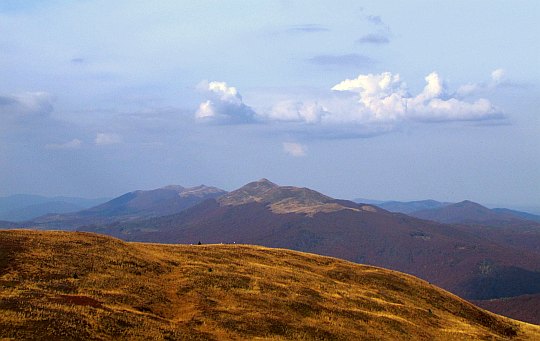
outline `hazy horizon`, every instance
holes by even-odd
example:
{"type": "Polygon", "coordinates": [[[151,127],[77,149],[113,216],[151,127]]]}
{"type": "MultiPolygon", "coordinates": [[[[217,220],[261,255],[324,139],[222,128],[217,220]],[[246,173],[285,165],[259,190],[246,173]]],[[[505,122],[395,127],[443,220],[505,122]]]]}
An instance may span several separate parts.
{"type": "MultiPolygon", "coordinates": [[[[381,203],[394,201],[401,202],[410,202],[428,200],[433,200],[441,202],[457,203],[458,202],[469,200],[470,199],[465,198],[451,202],[429,197],[423,198],[407,198],[403,199],[387,198],[372,198],[360,197],[350,197],[346,198],[342,197],[334,197],[335,199],[339,199],[357,201],[365,200],[369,204],[367,201],[376,201],[381,203]]],[[[534,214],[540,214],[540,206],[528,205],[517,205],[510,203],[478,202],[480,204],[489,208],[505,208],[523,211],[534,214]]],[[[49,196],[46,194],[24,193],[18,193],[4,196],[0,196],[0,198],[7,198],[11,196],[25,195],[34,196],[39,196],[47,198],[79,198],[91,200],[103,200],[103,202],[114,199],[129,192],[123,192],[110,196],[87,197],[83,196],[73,196],[59,195],[49,196]]],[[[168,184],[154,188],[139,188],[131,190],[130,192],[141,190],[144,191],[157,189],[173,185],[180,185],[187,188],[202,185],[212,187],[216,187],[209,184],[202,184],[190,186],[185,186],[181,184],[168,184]]],[[[294,186],[294,184],[277,184],[281,186],[294,186]]],[[[229,192],[238,188],[227,189],[219,188],[229,192]]],[[[252,181],[256,181],[259,179],[255,179],[252,181]]],[[[320,192],[324,194],[328,193],[320,192]]],[[[318,189],[310,188],[316,190],[318,189]]]]}
{"type": "Polygon", "coordinates": [[[25,194],[94,198],[113,197],[138,189],[155,189],[172,183],[188,187],[204,184],[230,190],[264,177],[278,184],[307,187],[337,198],[411,201],[429,199],[452,202],[466,200],[512,208],[540,206],[540,43],[533,31],[540,19],[540,2],[475,1],[383,3],[376,1],[330,3],[306,1],[261,1],[256,3],[203,1],[188,3],[173,1],[144,2],[91,0],[19,1],[9,0],[0,2],[0,74],[0,195],[25,194]]]}

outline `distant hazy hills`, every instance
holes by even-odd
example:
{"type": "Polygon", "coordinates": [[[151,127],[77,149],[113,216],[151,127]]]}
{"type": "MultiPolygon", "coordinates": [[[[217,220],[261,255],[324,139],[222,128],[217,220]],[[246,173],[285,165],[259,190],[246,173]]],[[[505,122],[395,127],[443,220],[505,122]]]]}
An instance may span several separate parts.
{"type": "MultiPolygon", "coordinates": [[[[408,202],[392,201],[375,203],[375,205],[389,211],[402,213],[409,214],[416,211],[434,209],[443,207],[451,203],[446,203],[440,202],[433,200],[423,200],[419,201],[412,201],[408,202]]],[[[356,198],[355,202],[362,202],[357,200],[356,198]]]]}
{"type": "Polygon", "coordinates": [[[190,188],[174,185],[153,190],[143,191],[141,190],[128,193],[97,206],[84,210],[73,213],[65,214],[53,214],[39,217],[28,223],[30,227],[65,229],[74,229],[81,226],[106,224],[117,221],[124,221],[168,215],[180,212],[190,207],[207,199],[217,197],[223,195],[225,191],[212,187],[202,185],[190,188]]]}
{"type": "Polygon", "coordinates": [[[509,223],[517,223],[526,220],[540,222],[540,216],[520,211],[503,208],[498,208],[490,209],[477,203],[467,200],[457,203],[440,202],[433,200],[426,200],[405,202],[397,201],[373,201],[366,199],[354,199],[357,203],[365,202],[370,203],[389,211],[403,213],[420,218],[444,223],[475,224],[505,225],[509,223]]]}
{"type": "Polygon", "coordinates": [[[0,339],[81,340],[366,340],[536,340],[540,338],[540,327],[492,314],[433,285],[409,275],[381,268],[351,263],[338,259],[280,249],[272,249],[247,245],[166,245],[131,243],[100,235],[74,232],[26,231],[0,231],[0,323],[0,339]]]}
{"type": "Polygon", "coordinates": [[[23,221],[28,220],[50,213],[64,213],[73,212],[88,208],[102,203],[108,200],[104,198],[90,199],[71,197],[48,197],[33,195],[28,195],[21,194],[4,197],[0,197],[0,220],[16,221],[23,221]]]}
{"type": "MultiPolygon", "coordinates": [[[[423,219],[427,219],[445,223],[456,224],[456,223],[467,224],[488,224],[494,226],[500,226],[509,223],[518,223],[528,219],[525,218],[516,211],[496,209],[492,210],[481,205],[470,201],[463,201],[455,204],[448,204],[443,206],[430,209],[425,209],[409,213],[412,215],[423,219]]],[[[535,218],[535,215],[530,214],[528,216],[535,218]]]]}

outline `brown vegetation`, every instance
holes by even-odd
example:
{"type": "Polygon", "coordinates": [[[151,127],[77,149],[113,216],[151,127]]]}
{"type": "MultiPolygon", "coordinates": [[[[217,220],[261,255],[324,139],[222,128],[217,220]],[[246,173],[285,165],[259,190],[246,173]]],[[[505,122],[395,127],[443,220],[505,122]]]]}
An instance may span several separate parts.
{"type": "Polygon", "coordinates": [[[540,338],[540,327],[518,322],[489,313],[438,288],[409,275],[374,267],[358,265],[337,259],[284,250],[242,245],[164,245],[121,242],[113,238],[87,233],[18,231],[0,231],[0,338],[31,339],[244,339],[270,339],[339,340],[391,338],[396,339],[525,339],[540,338]]]}

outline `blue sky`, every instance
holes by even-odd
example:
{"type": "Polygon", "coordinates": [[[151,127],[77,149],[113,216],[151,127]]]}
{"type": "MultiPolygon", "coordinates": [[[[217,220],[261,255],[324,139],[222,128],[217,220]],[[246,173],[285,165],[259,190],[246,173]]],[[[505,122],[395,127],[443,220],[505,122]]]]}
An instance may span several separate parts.
{"type": "Polygon", "coordinates": [[[470,200],[518,206],[540,206],[540,44],[536,27],[540,19],[539,1],[345,1],[338,3],[311,1],[103,1],[99,0],[57,1],[1,1],[0,12],[0,194],[29,193],[50,195],[113,196],[137,189],[148,189],[170,184],[194,185],[204,183],[230,190],[263,176],[281,184],[307,186],[339,198],[470,200]]]}

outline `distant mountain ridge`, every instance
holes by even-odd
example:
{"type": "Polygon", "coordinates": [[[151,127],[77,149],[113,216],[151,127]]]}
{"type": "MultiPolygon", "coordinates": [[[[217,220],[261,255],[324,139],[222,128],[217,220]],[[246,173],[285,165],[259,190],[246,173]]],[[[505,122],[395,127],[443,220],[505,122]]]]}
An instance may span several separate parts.
{"type": "Polygon", "coordinates": [[[54,215],[48,215],[37,218],[30,222],[30,226],[35,226],[42,228],[74,229],[86,225],[97,225],[111,223],[117,221],[125,221],[169,215],[177,213],[210,198],[216,198],[226,193],[226,191],[213,187],[203,185],[187,188],[177,185],[170,185],[164,187],[152,190],[139,190],[127,193],[97,206],[70,214],[54,215]]]}
{"type": "Polygon", "coordinates": [[[429,209],[440,208],[450,204],[450,203],[441,202],[433,200],[423,200],[419,201],[404,202],[396,201],[389,201],[377,204],[375,205],[392,212],[396,212],[408,214],[418,211],[423,210],[429,209]]]}
{"type": "Polygon", "coordinates": [[[5,197],[0,197],[0,220],[23,221],[28,220],[50,213],[67,213],[85,209],[102,203],[110,199],[104,198],[88,199],[84,198],[59,196],[55,197],[48,197],[36,195],[17,194],[5,197]]]}
{"type": "MultiPolygon", "coordinates": [[[[409,213],[413,216],[423,219],[433,220],[438,222],[454,224],[458,223],[463,224],[487,224],[495,226],[500,226],[509,223],[516,223],[521,221],[530,220],[520,216],[518,212],[512,210],[490,209],[477,203],[467,200],[461,202],[430,209],[426,209],[409,213]]],[[[525,216],[535,216],[526,214],[525,216]]]]}
{"type": "Polygon", "coordinates": [[[507,215],[511,215],[528,220],[534,221],[540,223],[540,215],[533,214],[516,210],[504,208],[493,208],[492,211],[499,213],[501,213],[507,215]]]}
{"type": "Polygon", "coordinates": [[[495,223],[499,221],[505,222],[521,220],[527,220],[536,222],[540,222],[540,216],[525,212],[504,208],[496,208],[490,209],[480,204],[467,200],[457,203],[445,202],[441,202],[431,199],[415,201],[380,201],[365,199],[355,199],[354,201],[360,203],[362,202],[371,203],[376,206],[389,211],[402,213],[424,219],[445,223],[495,223]]]}

